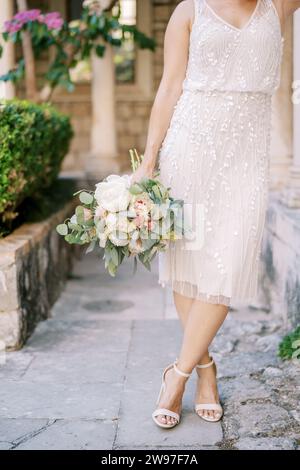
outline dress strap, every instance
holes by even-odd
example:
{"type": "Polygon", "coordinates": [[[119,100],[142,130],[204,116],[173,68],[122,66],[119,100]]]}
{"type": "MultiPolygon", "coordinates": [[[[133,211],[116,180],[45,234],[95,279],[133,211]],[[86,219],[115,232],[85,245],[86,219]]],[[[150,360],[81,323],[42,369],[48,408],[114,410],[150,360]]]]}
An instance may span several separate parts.
{"type": "Polygon", "coordinates": [[[202,12],[203,8],[203,0],[194,0],[194,23],[195,21],[195,24],[199,17],[202,12]]]}

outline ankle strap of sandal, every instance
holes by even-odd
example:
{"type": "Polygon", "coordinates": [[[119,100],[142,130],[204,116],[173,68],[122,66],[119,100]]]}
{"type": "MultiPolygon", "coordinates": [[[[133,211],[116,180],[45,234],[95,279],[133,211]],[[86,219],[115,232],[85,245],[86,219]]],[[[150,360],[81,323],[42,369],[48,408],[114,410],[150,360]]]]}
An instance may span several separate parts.
{"type": "Polygon", "coordinates": [[[173,366],[176,373],[182,376],[187,378],[191,376],[191,373],[186,373],[182,371],[177,367],[176,362],[174,362],[173,366]]]}
{"type": "Polygon", "coordinates": [[[214,363],[214,361],[212,357],[211,360],[209,363],[203,365],[199,364],[196,365],[196,368],[202,369],[207,368],[213,365],[214,363]]]}

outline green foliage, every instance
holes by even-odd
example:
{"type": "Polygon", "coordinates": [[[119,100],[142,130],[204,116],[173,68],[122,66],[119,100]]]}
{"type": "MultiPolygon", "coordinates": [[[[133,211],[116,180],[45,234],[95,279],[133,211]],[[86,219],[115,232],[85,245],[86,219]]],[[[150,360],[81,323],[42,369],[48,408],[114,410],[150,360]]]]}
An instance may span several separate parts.
{"type": "Polygon", "coordinates": [[[0,224],[9,224],[17,215],[16,210],[23,200],[37,192],[42,188],[48,188],[55,180],[59,172],[62,160],[68,151],[69,145],[72,135],[72,130],[69,118],[61,114],[48,105],[36,105],[28,102],[14,100],[0,103],[0,224]]]}
{"type": "Polygon", "coordinates": [[[70,244],[77,244],[82,245],[89,244],[89,248],[87,249],[87,253],[91,251],[95,248],[97,239],[97,233],[94,221],[93,212],[95,208],[95,200],[91,192],[85,190],[81,190],[72,195],[76,196],[79,195],[79,199],[82,204],[76,207],[75,213],[71,219],[68,219],[56,227],[58,234],[64,237],[66,242],[70,244]]]}
{"type": "MultiPolygon", "coordinates": [[[[42,79],[45,85],[49,85],[52,90],[57,86],[61,86],[72,92],[75,88],[70,72],[80,61],[88,59],[93,51],[100,57],[104,56],[107,43],[113,46],[121,46],[126,39],[126,35],[131,34],[137,46],[143,49],[155,50],[156,45],[155,40],[138,30],[136,26],[123,25],[119,21],[119,15],[114,16],[112,12],[105,11],[100,15],[91,12],[85,7],[80,20],[69,23],[65,22],[59,30],[51,30],[37,20],[24,23],[20,31],[13,33],[4,32],[2,36],[5,41],[10,41],[16,44],[22,44],[22,31],[29,31],[32,39],[32,45],[35,58],[39,59],[45,52],[51,51],[52,60],[42,79]]],[[[25,69],[24,59],[21,57],[15,69],[9,71],[4,75],[0,76],[0,81],[10,81],[17,82],[24,77],[25,69]]]]}
{"type": "Polygon", "coordinates": [[[299,325],[296,329],[284,337],[279,345],[279,349],[278,353],[279,357],[280,357],[285,360],[287,359],[298,358],[300,357],[300,327],[299,325]]]}

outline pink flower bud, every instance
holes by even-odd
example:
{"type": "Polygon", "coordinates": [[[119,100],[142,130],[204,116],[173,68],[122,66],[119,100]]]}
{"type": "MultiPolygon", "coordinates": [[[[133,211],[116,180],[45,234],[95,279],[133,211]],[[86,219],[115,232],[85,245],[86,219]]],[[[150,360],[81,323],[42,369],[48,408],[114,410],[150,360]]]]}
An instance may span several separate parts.
{"type": "Polygon", "coordinates": [[[143,216],[139,215],[133,219],[133,221],[136,226],[136,227],[141,228],[143,225],[145,220],[143,216]]]}
{"type": "Polygon", "coordinates": [[[87,222],[92,219],[93,216],[91,211],[88,209],[84,208],[84,221],[87,222]]]}
{"type": "Polygon", "coordinates": [[[100,206],[98,206],[95,212],[95,216],[101,218],[102,218],[106,217],[107,213],[106,210],[105,210],[100,206]]]}

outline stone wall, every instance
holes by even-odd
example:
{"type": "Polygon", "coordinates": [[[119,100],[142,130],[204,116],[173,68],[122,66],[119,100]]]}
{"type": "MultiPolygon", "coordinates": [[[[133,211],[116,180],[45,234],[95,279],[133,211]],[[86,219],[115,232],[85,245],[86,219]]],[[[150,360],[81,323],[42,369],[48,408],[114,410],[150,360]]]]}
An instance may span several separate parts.
{"type": "Polygon", "coordinates": [[[60,90],[59,93],[56,93],[54,99],[54,105],[62,112],[70,115],[72,125],[74,132],[74,137],[72,141],[70,151],[64,160],[63,165],[63,170],[75,176],[77,172],[81,173],[85,168],[87,155],[90,153],[90,132],[92,125],[92,113],[91,92],[91,88],[89,84],[81,84],[76,86],[76,91],[71,94],[65,91],[60,90]]]}
{"type": "Polygon", "coordinates": [[[263,268],[261,272],[260,293],[259,303],[276,316],[282,319],[286,329],[300,325],[300,246],[299,242],[300,238],[300,210],[286,208],[279,200],[277,192],[272,192],[270,199],[270,203],[268,209],[262,249],[262,264],[263,268]]]}
{"type": "Polygon", "coordinates": [[[7,237],[0,241],[0,341],[4,342],[8,350],[19,349],[30,335],[38,322],[49,317],[51,308],[59,296],[72,269],[72,261],[75,249],[67,244],[56,232],[55,227],[71,213],[75,203],[71,202],[63,209],[53,215],[46,221],[39,223],[23,225],[7,237]]]}

